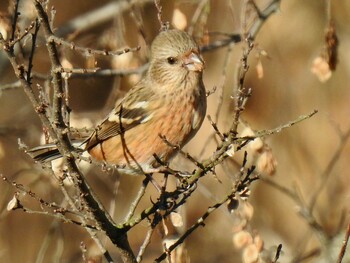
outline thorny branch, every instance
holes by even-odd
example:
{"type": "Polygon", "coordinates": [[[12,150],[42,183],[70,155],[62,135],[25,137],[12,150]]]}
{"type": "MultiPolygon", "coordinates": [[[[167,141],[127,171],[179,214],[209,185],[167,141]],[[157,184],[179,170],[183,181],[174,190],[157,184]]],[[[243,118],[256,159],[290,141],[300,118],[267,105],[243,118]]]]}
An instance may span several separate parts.
{"type": "Polygon", "coordinates": [[[64,122],[62,110],[64,91],[63,92],[62,76],[60,72],[56,72],[55,69],[61,67],[55,42],[50,38],[54,35],[51,30],[48,18],[40,2],[36,1],[35,6],[44,29],[45,36],[47,40],[47,46],[50,58],[53,68],[52,74],[54,95],[53,104],[53,115],[52,119],[58,142],[57,146],[64,157],[64,161],[67,167],[70,176],[81,194],[80,195],[92,213],[96,222],[116,246],[119,250],[123,259],[127,262],[135,262],[135,257],[130,247],[127,239],[125,233],[119,231],[112,219],[101,203],[100,203],[81,173],[71,153],[71,147],[68,135],[68,128],[64,122]]]}
{"type": "Polygon", "coordinates": [[[173,244],[168,248],[166,248],[166,251],[156,259],[155,258],[155,262],[160,262],[165,259],[177,246],[184,242],[185,239],[194,231],[200,226],[204,226],[204,222],[205,220],[209,215],[228,201],[234,198],[238,192],[247,187],[249,187],[252,182],[258,178],[254,176],[252,178],[251,176],[253,173],[254,169],[248,169],[246,176],[241,180],[238,181],[235,186],[232,190],[230,194],[229,194],[221,201],[208,208],[208,209],[192,226],[188,228],[184,234],[173,244]]]}
{"type": "Polygon", "coordinates": [[[34,53],[36,48],[36,44],[37,36],[39,31],[40,25],[38,19],[36,19],[35,24],[35,30],[33,34],[32,35],[32,48],[30,54],[30,56],[28,62],[27,76],[26,78],[29,84],[31,84],[31,78],[32,80],[31,72],[32,74],[33,63],[34,53]]]}
{"type": "Polygon", "coordinates": [[[49,39],[48,40],[49,42],[53,41],[59,46],[63,46],[68,48],[82,53],[88,56],[89,55],[113,56],[117,56],[122,55],[129,52],[132,52],[140,50],[140,47],[132,48],[125,48],[122,50],[117,51],[113,51],[103,50],[104,51],[78,46],[76,45],[72,42],[65,41],[64,39],[56,37],[55,35],[51,35],[49,39]]]}
{"type": "MultiPolygon", "coordinates": [[[[62,109],[64,92],[62,85],[62,77],[60,71],[55,70],[61,67],[55,42],[49,40],[53,34],[50,27],[49,20],[42,5],[39,1],[35,1],[35,5],[39,18],[39,22],[43,27],[47,41],[47,46],[53,69],[51,73],[54,93],[53,102],[53,111],[52,122],[44,110],[37,111],[39,116],[57,145],[62,154],[65,156],[64,159],[68,172],[76,186],[81,193],[80,195],[89,208],[100,228],[104,230],[109,237],[119,250],[122,257],[126,262],[135,262],[135,258],[128,243],[125,233],[119,231],[113,221],[94,195],[92,191],[79,170],[71,153],[71,149],[68,134],[68,130],[63,119],[62,109]]],[[[30,81],[25,78],[23,66],[18,65],[12,48],[2,39],[0,39],[2,44],[11,64],[27,95],[30,99],[35,109],[42,109],[41,105],[34,94],[30,81]]],[[[32,52],[30,58],[34,57],[32,52]]]]}
{"type": "Polygon", "coordinates": [[[157,17],[160,24],[160,31],[166,30],[168,27],[167,23],[164,23],[162,17],[162,6],[160,4],[160,0],[154,0],[154,3],[157,10],[157,17]]]}
{"type": "MultiPolygon", "coordinates": [[[[14,11],[13,14],[12,29],[10,40],[11,42],[15,40],[15,36],[17,27],[17,24],[18,18],[20,14],[18,11],[19,3],[19,1],[15,1],[14,11]]],[[[11,46],[10,49],[11,52],[13,52],[13,46],[11,46]]]]}

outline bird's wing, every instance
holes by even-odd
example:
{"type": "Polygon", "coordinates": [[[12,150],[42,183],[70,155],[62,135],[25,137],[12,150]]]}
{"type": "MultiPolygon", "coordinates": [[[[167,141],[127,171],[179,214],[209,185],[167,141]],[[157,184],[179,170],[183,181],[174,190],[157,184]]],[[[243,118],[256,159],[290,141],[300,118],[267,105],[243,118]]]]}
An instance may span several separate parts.
{"type": "Polygon", "coordinates": [[[150,103],[154,98],[154,93],[150,90],[146,90],[143,84],[142,86],[136,87],[128,93],[124,99],[107,117],[102,123],[98,125],[96,129],[86,141],[87,143],[85,149],[90,149],[96,145],[112,137],[117,136],[139,125],[147,122],[152,119],[152,111],[150,107],[150,103]]]}

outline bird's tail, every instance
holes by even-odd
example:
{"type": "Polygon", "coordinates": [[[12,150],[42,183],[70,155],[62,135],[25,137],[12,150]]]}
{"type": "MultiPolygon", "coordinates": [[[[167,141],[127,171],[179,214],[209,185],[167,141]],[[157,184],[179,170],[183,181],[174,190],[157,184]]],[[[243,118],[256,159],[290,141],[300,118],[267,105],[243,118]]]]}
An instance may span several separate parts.
{"type": "MultiPolygon", "coordinates": [[[[50,162],[57,159],[61,158],[62,156],[58,149],[56,145],[52,143],[48,144],[42,145],[32,148],[26,152],[36,161],[41,162],[50,162]]],[[[85,150],[83,146],[85,142],[85,140],[73,140],[72,143],[73,147],[82,152],[85,150]]]]}

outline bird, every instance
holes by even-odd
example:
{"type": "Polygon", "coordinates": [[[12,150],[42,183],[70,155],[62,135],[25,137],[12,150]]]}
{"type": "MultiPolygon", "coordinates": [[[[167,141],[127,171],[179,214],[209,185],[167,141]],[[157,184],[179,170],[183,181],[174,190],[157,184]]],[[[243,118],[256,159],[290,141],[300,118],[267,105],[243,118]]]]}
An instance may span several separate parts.
{"type": "MultiPolygon", "coordinates": [[[[81,151],[87,151],[94,160],[113,165],[117,165],[122,172],[129,174],[151,173],[164,162],[169,162],[183,146],[191,140],[201,127],[206,114],[207,103],[205,87],[203,81],[203,72],[205,65],[203,58],[200,53],[200,48],[192,37],[187,32],[176,29],[168,29],[160,32],[151,43],[149,68],[137,84],[129,90],[121,101],[107,116],[102,122],[97,125],[90,135],[76,146],[81,151]]],[[[34,160],[41,162],[47,162],[62,157],[55,145],[43,145],[28,151],[34,155],[34,160]]]]}

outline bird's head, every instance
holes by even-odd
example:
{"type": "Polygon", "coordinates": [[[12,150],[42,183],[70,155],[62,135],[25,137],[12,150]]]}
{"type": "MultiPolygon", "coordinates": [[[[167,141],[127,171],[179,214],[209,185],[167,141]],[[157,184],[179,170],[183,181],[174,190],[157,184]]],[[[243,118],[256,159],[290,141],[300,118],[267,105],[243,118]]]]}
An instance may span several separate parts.
{"type": "Polygon", "coordinates": [[[190,35],[183,31],[174,29],[170,30],[162,31],[154,40],[151,47],[151,56],[149,73],[154,80],[161,84],[165,84],[169,83],[178,84],[177,82],[181,82],[185,80],[195,79],[201,77],[204,66],[204,61],[200,54],[199,47],[190,35]]]}

